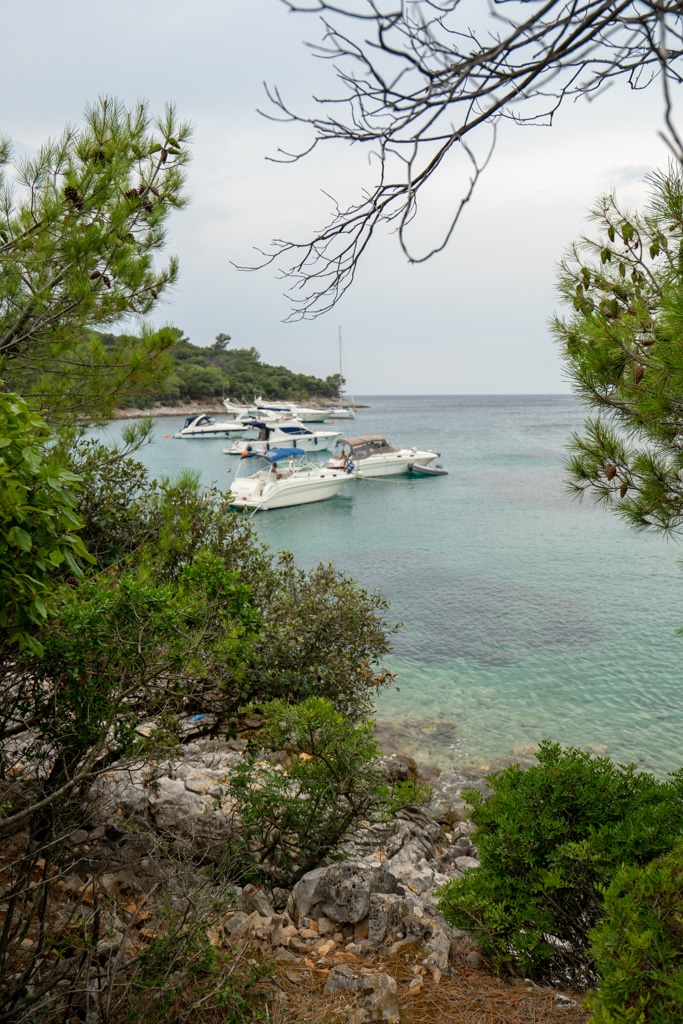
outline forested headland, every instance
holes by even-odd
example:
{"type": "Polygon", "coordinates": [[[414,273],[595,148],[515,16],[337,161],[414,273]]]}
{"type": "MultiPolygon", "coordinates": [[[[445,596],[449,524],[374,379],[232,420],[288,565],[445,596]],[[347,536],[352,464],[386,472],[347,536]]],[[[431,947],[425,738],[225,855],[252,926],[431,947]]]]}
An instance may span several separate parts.
{"type": "MultiPolygon", "coordinates": [[[[332,374],[323,379],[308,374],[296,373],[281,365],[277,366],[262,362],[259,351],[253,346],[246,348],[231,347],[229,334],[219,333],[212,344],[206,346],[194,344],[179,329],[171,328],[177,339],[166,352],[167,361],[162,375],[146,389],[126,396],[122,399],[121,407],[152,408],[154,404],[171,405],[192,401],[219,399],[229,397],[236,401],[242,400],[251,401],[258,395],[271,400],[289,399],[295,401],[323,400],[334,401],[338,399],[345,380],[338,373],[332,374]]],[[[126,335],[100,334],[99,339],[105,350],[112,356],[126,349],[130,341],[126,335]]]]}

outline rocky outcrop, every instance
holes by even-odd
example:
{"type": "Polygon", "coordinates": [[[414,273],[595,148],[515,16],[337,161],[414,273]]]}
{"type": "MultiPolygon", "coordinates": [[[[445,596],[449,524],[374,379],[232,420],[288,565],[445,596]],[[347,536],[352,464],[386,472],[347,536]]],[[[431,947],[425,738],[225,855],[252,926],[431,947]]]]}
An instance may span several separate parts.
{"type": "Polygon", "coordinates": [[[316,869],[303,876],[292,891],[292,900],[298,917],[326,918],[341,924],[355,924],[369,915],[371,898],[374,893],[390,894],[400,892],[396,877],[381,866],[367,866],[361,863],[343,863],[316,869]]]}
{"type": "Polygon", "coordinates": [[[102,821],[121,816],[124,820],[142,823],[158,831],[191,843],[207,861],[219,858],[227,841],[235,832],[234,804],[226,792],[231,770],[241,758],[241,752],[227,744],[209,740],[202,743],[191,743],[182,748],[182,755],[156,764],[110,771],[99,779],[93,791],[102,821]]]}
{"type": "MultiPolygon", "coordinates": [[[[346,847],[347,861],[317,868],[302,877],[291,892],[234,886],[233,898],[237,905],[222,917],[222,931],[215,939],[240,948],[251,943],[265,944],[278,959],[303,960],[327,972],[325,992],[340,997],[344,1019],[354,1024],[375,1021],[399,1022],[396,980],[372,965],[405,949],[414,962],[418,980],[430,974],[437,983],[456,958],[461,966],[478,955],[467,933],[450,927],[438,911],[435,892],[446,882],[478,867],[477,851],[471,839],[472,825],[465,819],[463,789],[485,786],[485,781],[451,770],[431,781],[432,799],[428,806],[404,808],[389,827],[381,827],[346,847]]],[[[120,835],[128,823],[147,826],[142,830],[181,842],[204,862],[217,861],[238,829],[234,806],[228,795],[229,775],[241,756],[239,745],[206,740],[186,744],[182,755],[144,768],[108,772],[98,783],[96,792],[102,838],[125,843],[120,835]]],[[[388,782],[404,781],[415,776],[415,762],[394,754],[380,762],[388,782]]],[[[120,890],[129,862],[110,877],[120,890]]],[[[111,941],[121,950],[119,930],[113,922],[111,941]]],[[[145,856],[138,863],[143,871],[145,856]]]]}

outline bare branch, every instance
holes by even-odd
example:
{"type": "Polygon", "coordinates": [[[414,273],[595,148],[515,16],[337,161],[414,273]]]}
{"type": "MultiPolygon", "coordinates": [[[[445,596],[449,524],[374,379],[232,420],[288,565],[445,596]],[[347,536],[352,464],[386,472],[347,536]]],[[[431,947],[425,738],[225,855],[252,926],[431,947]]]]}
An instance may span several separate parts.
{"type": "Polygon", "coordinates": [[[673,123],[671,86],[682,82],[680,59],[683,52],[683,4],[678,0],[502,0],[490,0],[480,26],[472,29],[465,20],[472,13],[462,0],[345,0],[341,2],[282,0],[291,13],[319,14],[323,39],[310,47],[315,56],[332,63],[337,85],[335,96],[313,97],[318,113],[304,114],[291,109],[277,88],[267,88],[271,119],[308,126],[313,137],[298,153],[279,150],[276,159],[296,163],[322,143],[335,140],[371,148],[377,178],[358,201],[343,207],[335,202],[329,223],[305,243],[275,238],[259,266],[278,265],[294,307],[288,319],[312,318],[330,310],[352,283],[358,263],[380,225],[395,223],[400,245],[408,261],[421,262],[444,249],[493,151],[496,135],[479,156],[480,135],[503,118],[519,125],[551,125],[558,109],[569,97],[600,95],[615,79],[625,79],[631,89],[642,90],[660,77],[664,88],[665,142],[680,161],[683,147],[673,123]],[[462,153],[473,170],[447,219],[442,238],[423,255],[415,254],[406,232],[417,216],[417,196],[451,167],[446,158],[462,153]]]}

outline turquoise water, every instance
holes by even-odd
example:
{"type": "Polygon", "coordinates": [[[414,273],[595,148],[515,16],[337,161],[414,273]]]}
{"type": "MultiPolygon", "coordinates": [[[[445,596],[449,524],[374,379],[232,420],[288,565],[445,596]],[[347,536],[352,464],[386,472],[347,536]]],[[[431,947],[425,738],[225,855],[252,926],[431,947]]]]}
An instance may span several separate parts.
{"type": "MultiPolygon", "coordinates": [[[[583,747],[663,773],[683,765],[683,638],[675,634],[683,619],[679,546],[654,536],[636,535],[615,517],[566,496],[562,468],[565,438],[582,425],[583,410],[571,396],[508,396],[384,397],[357,399],[368,403],[355,420],[336,424],[345,434],[382,432],[398,446],[436,446],[448,477],[351,481],[342,496],[320,504],[256,515],[253,522],[261,539],[274,549],[290,549],[302,566],[330,560],[371,589],[379,587],[391,602],[391,618],[405,623],[385,664],[397,675],[398,690],[384,691],[376,708],[382,736],[425,762],[479,766],[527,756],[543,737],[583,747]]],[[[222,454],[223,442],[169,440],[181,419],[159,419],[154,442],[142,457],[157,475],[189,466],[201,469],[205,482],[226,486],[237,460],[222,454]]]]}

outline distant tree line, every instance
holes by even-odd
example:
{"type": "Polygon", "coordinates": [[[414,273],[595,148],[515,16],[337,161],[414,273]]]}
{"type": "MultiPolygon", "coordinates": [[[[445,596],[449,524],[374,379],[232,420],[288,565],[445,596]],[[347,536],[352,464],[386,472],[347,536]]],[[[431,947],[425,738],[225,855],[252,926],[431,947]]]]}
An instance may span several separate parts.
{"type": "MultiPolygon", "coordinates": [[[[257,394],[269,399],[307,400],[312,399],[336,399],[345,380],[338,374],[332,374],[323,380],[312,375],[296,373],[283,366],[275,366],[263,363],[256,348],[229,348],[230,336],[220,332],[211,346],[194,345],[178,328],[172,328],[178,338],[168,351],[169,365],[157,385],[141,393],[131,393],[125,400],[125,404],[147,409],[156,402],[171,404],[179,402],[229,397],[235,400],[243,398],[250,400],[257,394]]],[[[102,334],[101,340],[106,350],[113,354],[118,348],[129,346],[131,339],[124,335],[102,334]]]]}

